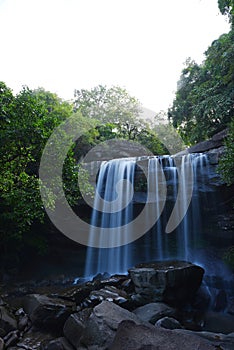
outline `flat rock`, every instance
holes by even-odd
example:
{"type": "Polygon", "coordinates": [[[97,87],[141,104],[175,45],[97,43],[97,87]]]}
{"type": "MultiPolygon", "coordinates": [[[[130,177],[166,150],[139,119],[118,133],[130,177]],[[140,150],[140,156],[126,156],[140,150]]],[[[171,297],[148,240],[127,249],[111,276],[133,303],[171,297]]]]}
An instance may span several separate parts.
{"type": "Polygon", "coordinates": [[[178,334],[172,330],[162,329],[164,328],[142,325],[137,325],[132,321],[123,321],[119,326],[115,337],[113,343],[109,346],[109,350],[154,350],[176,350],[181,349],[186,350],[190,350],[194,349],[199,350],[216,350],[218,349],[208,341],[197,336],[190,334],[178,334]]]}
{"type": "Polygon", "coordinates": [[[144,322],[149,322],[153,324],[159,320],[160,319],[166,316],[171,316],[169,317],[175,316],[176,312],[173,308],[163,303],[159,302],[157,303],[150,303],[140,307],[136,308],[133,312],[136,316],[144,322]]]}

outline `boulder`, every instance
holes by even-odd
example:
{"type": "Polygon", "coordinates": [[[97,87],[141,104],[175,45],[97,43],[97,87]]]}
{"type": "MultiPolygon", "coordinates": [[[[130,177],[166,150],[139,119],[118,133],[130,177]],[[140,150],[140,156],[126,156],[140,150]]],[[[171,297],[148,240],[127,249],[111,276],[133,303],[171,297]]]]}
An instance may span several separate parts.
{"type": "Polygon", "coordinates": [[[17,322],[13,314],[4,306],[0,306],[0,329],[2,329],[7,333],[11,331],[13,331],[17,329],[17,322]]]}
{"type": "Polygon", "coordinates": [[[210,311],[205,314],[204,322],[205,321],[203,329],[205,331],[221,333],[226,334],[230,333],[234,331],[234,317],[233,315],[217,312],[210,311]]]}
{"type": "Polygon", "coordinates": [[[82,335],[86,325],[88,319],[92,311],[92,309],[85,309],[77,313],[70,315],[65,324],[64,327],[63,331],[65,336],[74,347],[77,348],[79,347],[80,339],[82,335]]]}
{"type": "Polygon", "coordinates": [[[3,340],[4,339],[0,338],[0,350],[3,350],[4,349],[4,345],[5,345],[3,340]]]}
{"type": "Polygon", "coordinates": [[[137,265],[136,267],[130,269],[129,272],[132,280],[135,286],[136,293],[142,297],[142,303],[146,303],[154,301],[163,301],[173,305],[182,304],[193,299],[197,291],[201,284],[204,272],[203,268],[197,265],[184,261],[161,261],[159,262],[145,263],[137,265]]]}
{"type": "Polygon", "coordinates": [[[168,329],[181,329],[183,328],[181,324],[175,318],[169,317],[164,317],[162,318],[156,322],[155,326],[160,327],[162,327],[168,329]]]}
{"type": "Polygon", "coordinates": [[[195,335],[210,341],[214,346],[215,344],[216,349],[229,350],[233,350],[234,348],[234,333],[227,334],[227,335],[220,333],[216,333],[204,331],[200,332],[183,329],[178,329],[173,331],[179,334],[191,335],[195,335]]]}
{"type": "Polygon", "coordinates": [[[46,296],[37,294],[33,294],[25,297],[23,301],[24,309],[29,316],[31,320],[33,325],[39,328],[54,332],[57,334],[61,333],[65,322],[69,316],[75,309],[76,305],[72,302],[56,298],[50,298],[46,296]]]}
{"type": "Polygon", "coordinates": [[[132,321],[123,321],[119,326],[116,334],[114,339],[112,343],[109,347],[109,350],[124,350],[128,349],[141,350],[166,350],[177,350],[179,349],[188,350],[194,349],[199,350],[214,350],[218,349],[208,341],[194,335],[178,334],[173,330],[169,330],[162,328],[158,327],[154,327],[150,325],[137,325],[132,321]]]}
{"type": "Polygon", "coordinates": [[[31,329],[25,333],[24,334],[22,338],[18,341],[17,346],[18,350],[20,348],[27,350],[35,350],[39,349],[42,343],[44,344],[45,342],[48,343],[49,341],[54,339],[54,335],[51,334],[46,332],[47,331],[38,331],[34,329],[31,329]]]}
{"type": "Polygon", "coordinates": [[[71,345],[67,340],[66,338],[62,337],[47,341],[45,341],[41,343],[40,350],[72,350],[74,349],[71,345]]]}
{"type": "Polygon", "coordinates": [[[104,301],[94,308],[93,311],[88,319],[84,330],[82,335],[80,339],[80,345],[87,349],[107,349],[113,340],[118,327],[120,323],[124,320],[131,320],[138,324],[142,323],[135,314],[128,311],[129,310],[124,309],[117,305],[112,302],[104,301]]]}
{"type": "Polygon", "coordinates": [[[15,330],[16,331],[12,331],[7,334],[4,338],[5,347],[8,348],[14,346],[18,343],[19,339],[19,331],[15,330]]]}
{"type": "Polygon", "coordinates": [[[173,308],[163,303],[159,302],[157,303],[150,303],[143,306],[139,307],[133,311],[136,316],[144,322],[149,322],[153,324],[159,320],[160,319],[166,316],[175,316],[176,312],[173,308]]]}

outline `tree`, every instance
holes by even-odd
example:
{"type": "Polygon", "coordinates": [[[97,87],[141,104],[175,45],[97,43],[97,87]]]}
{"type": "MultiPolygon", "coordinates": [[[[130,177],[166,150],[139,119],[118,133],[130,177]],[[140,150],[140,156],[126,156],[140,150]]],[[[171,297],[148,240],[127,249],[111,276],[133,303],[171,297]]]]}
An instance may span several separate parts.
{"type": "Polygon", "coordinates": [[[130,96],[126,90],[120,87],[116,86],[110,88],[100,85],[88,90],[83,89],[79,90],[75,90],[75,111],[80,111],[84,117],[94,119],[103,124],[110,123],[115,125],[124,138],[128,138],[130,140],[134,140],[141,127],[146,127],[146,122],[140,118],[141,106],[139,101],[134,97],[130,96]]]}
{"type": "Polygon", "coordinates": [[[178,129],[182,137],[187,144],[195,143],[206,139],[227,127],[234,115],[234,107],[233,103],[234,97],[234,32],[232,30],[227,34],[222,35],[219,39],[215,40],[205,53],[206,57],[205,61],[200,65],[191,60],[187,60],[179,81],[175,99],[172,108],[169,109],[168,116],[172,122],[174,127],[178,129]]]}
{"type": "Polygon", "coordinates": [[[220,12],[224,15],[228,16],[230,23],[232,23],[232,27],[234,23],[234,21],[233,23],[234,15],[234,1],[232,0],[218,0],[218,4],[220,12]]]}
{"type": "Polygon", "coordinates": [[[228,135],[225,142],[225,152],[223,156],[221,158],[219,162],[218,169],[221,174],[222,178],[229,186],[234,184],[234,161],[233,163],[234,155],[234,119],[233,119],[229,127],[228,135]]]}
{"type": "MultiPolygon", "coordinates": [[[[0,139],[1,141],[0,146],[2,156],[0,160],[0,196],[1,218],[2,225],[0,231],[2,250],[12,248],[11,242],[14,242],[14,246],[18,245],[25,237],[26,233],[34,223],[43,221],[44,215],[44,211],[40,195],[38,173],[41,155],[46,142],[55,127],[68,117],[72,112],[72,107],[68,103],[61,100],[55,95],[41,89],[36,91],[32,91],[25,86],[18,95],[14,96],[11,91],[4,83],[0,83],[0,99],[2,103],[0,109],[1,122],[0,139]]],[[[75,165],[75,161],[71,150],[66,160],[69,169],[74,169],[75,165]]],[[[64,175],[67,179],[71,176],[71,171],[69,175],[64,175]]]]}

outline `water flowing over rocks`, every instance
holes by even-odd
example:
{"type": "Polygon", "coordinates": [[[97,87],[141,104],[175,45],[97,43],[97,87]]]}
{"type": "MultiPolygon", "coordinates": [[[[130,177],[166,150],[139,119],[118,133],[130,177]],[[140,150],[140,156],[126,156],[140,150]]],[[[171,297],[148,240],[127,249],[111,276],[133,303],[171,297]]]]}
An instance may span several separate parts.
{"type": "Polygon", "coordinates": [[[44,292],[39,294],[35,284],[28,289],[31,294],[19,297],[17,287],[14,299],[13,292],[6,299],[7,293],[2,294],[0,326],[0,350],[116,350],[170,349],[175,350],[181,349],[186,350],[196,349],[203,350],[234,350],[234,316],[230,313],[210,311],[207,305],[207,295],[204,291],[203,284],[198,290],[204,271],[199,266],[183,261],[170,261],[144,264],[136,266],[129,270],[129,275],[117,275],[109,277],[100,274],[92,281],[84,282],[78,285],[46,287],[44,292]],[[159,289],[160,291],[169,289],[171,293],[161,294],[165,296],[175,294],[176,298],[159,301],[150,298],[152,294],[147,293],[147,299],[139,298],[139,288],[159,289]],[[143,275],[139,275],[139,269],[143,269],[143,275]],[[154,270],[145,273],[146,268],[154,270]],[[182,303],[182,295],[185,299],[182,303]]]}

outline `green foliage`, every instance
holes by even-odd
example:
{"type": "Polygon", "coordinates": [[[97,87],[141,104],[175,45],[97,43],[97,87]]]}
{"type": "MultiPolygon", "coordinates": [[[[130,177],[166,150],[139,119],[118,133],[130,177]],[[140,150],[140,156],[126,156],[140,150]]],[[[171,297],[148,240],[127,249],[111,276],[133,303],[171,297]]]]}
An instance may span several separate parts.
{"type": "MultiPolygon", "coordinates": [[[[1,222],[2,222],[0,234],[1,238],[1,244],[3,249],[9,248],[10,242],[19,242],[26,237],[25,233],[30,229],[33,223],[43,222],[44,217],[44,211],[40,196],[38,173],[41,155],[46,142],[55,127],[68,117],[72,112],[72,106],[58,98],[55,94],[52,94],[41,89],[40,90],[32,91],[25,86],[18,95],[14,96],[11,91],[4,83],[0,83],[0,113],[1,119],[0,142],[1,155],[0,164],[0,192],[1,222]]],[[[66,160],[67,164],[73,169],[75,164],[71,151],[66,160]]]]}
{"type": "Polygon", "coordinates": [[[219,162],[218,169],[221,175],[223,180],[228,184],[226,185],[230,185],[234,184],[234,117],[232,121],[230,124],[228,135],[225,142],[225,152],[219,162]]]}
{"type": "Polygon", "coordinates": [[[234,24],[233,22],[234,16],[234,1],[232,0],[218,0],[218,4],[220,12],[224,15],[228,16],[230,23],[234,24]]]}
{"type": "Polygon", "coordinates": [[[234,107],[233,103],[234,95],[234,31],[230,31],[228,34],[224,34],[217,40],[215,40],[205,53],[206,59],[200,66],[190,59],[186,61],[186,65],[182,72],[178,85],[176,96],[172,108],[169,109],[168,114],[169,119],[173,121],[173,126],[178,129],[183,140],[189,145],[206,139],[218,132],[224,129],[231,120],[234,115],[234,107]]]}
{"type": "Polygon", "coordinates": [[[138,142],[145,146],[154,154],[161,154],[165,153],[166,149],[159,140],[155,132],[151,130],[146,122],[140,118],[141,107],[139,101],[130,95],[126,90],[116,86],[109,88],[100,85],[90,90],[75,90],[75,111],[81,112],[85,120],[94,120],[96,123],[96,127],[90,130],[82,136],[77,145],[75,150],[75,154],[80,157],[89,151],[92,147],[101,142],[114,138],[125,139],[138,142]]]}

